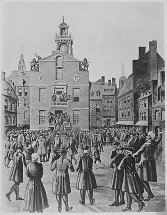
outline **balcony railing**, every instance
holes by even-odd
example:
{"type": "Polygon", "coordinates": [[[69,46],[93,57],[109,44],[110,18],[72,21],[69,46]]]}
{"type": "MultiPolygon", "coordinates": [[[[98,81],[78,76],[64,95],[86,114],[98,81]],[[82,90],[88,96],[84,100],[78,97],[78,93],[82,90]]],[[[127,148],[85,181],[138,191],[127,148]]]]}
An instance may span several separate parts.
{"type": "Polygon", "coordinates": [[[51,101],[51,105],[58,106],[56,105],[60,105],[67,106],[68,104],[68,102],[61,102],[55,101],[51,101]]]}

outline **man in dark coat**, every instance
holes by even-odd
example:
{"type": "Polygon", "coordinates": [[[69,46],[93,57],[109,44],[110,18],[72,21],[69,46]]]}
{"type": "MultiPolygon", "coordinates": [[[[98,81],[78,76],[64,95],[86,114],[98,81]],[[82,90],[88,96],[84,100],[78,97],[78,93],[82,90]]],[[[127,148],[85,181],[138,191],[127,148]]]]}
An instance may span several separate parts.
{"type": "Polygon", "coordinates": [[[118,170],[125,170],[125,175],[123,180],[122,189],[123,192],[126,192],[127,196],[127,207],[121,211],[123,211],[123,212],[132,210],[131,206],[132,202],[132,198],[133,199],[138,203],[139,207],[138,212],[142,210],[143,206],[145,205],[140,199],[137,194],[139,194],[143,193],[143,186],[137,173],[135,167],[135,160],[132,156],[133,149],[131,148],[126,148],[125,151],[125,155],[126,155],[122,160],[118,167],[118,170]]]}
{"type": "Polygon", "coordinates": [[[70,179],[68,171],[69,167],[71,171],[74,172],[74,168],[72,164],[68,158],[67,160],[67,151],[63,146],[60,150],[60,158],[57,159],[57,157],[52,157],[51,162],[51,171],[56,170],[53,178],[52,189],[53,195],[55,193],[58,204],[58,211],[61,212],[62,208],[62,199],[63,199],[65,206],[67,212],[71,210],[72,210],[73,207],[69,207],[68,202],[68,194],[71,193],[70,179]]]}
{"type": "Polygon", "coordinates": [[[95,200],[93,198],[93,189],[97,188],[97,185],[95,177],[92,171],[93,161],[93,160],[89,154],[89,148],[87,145],[84,149],[84,152],[82,156],[80,157],[77,169],[75,170],[79,172],[78,173],[77,179],[76,188],[80,190],[80,195],[81,197],[80,204],[85,205],[85,201],[86,189],[89,197],[90,203],[92,205],[95,200]]]}
{"type": "Polygon", "coordinates": [[[148,201],[153,198],[154,198],[154,195],[151,190],[149,183],[149,181],[152,182],[157,182],[157,178],[156,165],[154,156],[155,150],[162,137],[162,133],[158,130],[158,136],[156,140],[155,138],[155,134],[151,131],[148,132],[147,140],[137,152],[132,155],[135,156],[141,155],[141,160],[138,167],[138,171],[140,178],[144,185],[144,187],[147,193],[148,193],[148,198],[144,200],[147,201],[148,201]]]}
{"type": "Polygon", "coordinates": [[[9,193],[6,194],[6,198],[7,197],[10,202],[11,200],[10,201],[10,196],[14,190],[16,194],[16,200],[22,200],[24,199],[19,196],[19,187],[20,183],[23,183],[23,164],[26,168],[26,160],[24,154],[22,152],[22,147],[20,146],[18,146],[16,152],[14,153],[13,160],[13,164],[10,171],[9,180],[13,181],[14,183],[14,184],[11,188],[9,192],[9,193]]]}
{"type": "Polygon", "coordinates": [[[124,156],[123,152],[124,148],[120,146],[117,151],[118,151],[118,154],[111,160],[110,167],[113,168],[114,168],[113,164],[115,164],[115,170],[112,178],[111,189],[114,190],[115,190],[115,202],[108,206],[114,206],[118,207],[117,206],[125,204],[124,197],[124,193],[122,191],[122,186],[124,174],[124,171],[122,170],[118,170],[118,167],[120,163],[124,157],[124,156]],[[121,199],[119,203],[119,197],[120,195],[120,199],[121,199]]]}

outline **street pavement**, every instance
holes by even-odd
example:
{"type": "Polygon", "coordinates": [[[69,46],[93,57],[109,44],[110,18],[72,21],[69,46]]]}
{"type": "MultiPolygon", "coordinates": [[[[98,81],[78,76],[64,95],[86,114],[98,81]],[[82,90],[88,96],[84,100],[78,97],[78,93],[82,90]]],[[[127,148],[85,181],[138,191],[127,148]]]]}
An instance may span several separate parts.
{"type": "MultiPolygon", "coordinates": [[[[71,190],[71,194],[69,194],[69,206],[72,206],[73,208],[69,213],[99,213],[108,212],[106,213],[115,212],[122,212],[122,209],[126,207],[126,205],[121,206],[117,207],[112,207],[108,205],[114,202],[114,191],[110,189],[110,185],[113,171],[108,165],[110,162],[109,156],[111,151],[111,146],[104,146],[104,151],[101,156],[101,160],[105,163],[105,168],[98,162],[98,168],[93,170],[95,175],[98,187],[94,191],[95,204],[91,205],[90,206],[88,196],[86,196],[86,202],[85,206],[79,204],[80,197],[79,190],[76,189],[76,184],[77,172],[70,172],[71,190]]],[[[158,182],[154,183],[150,183],[153,192],[156,198],[150,200],[149,202],[145,202],[145,206],[141,212],[165,212],[165,164],[166,163],[162,162],[157,165],[158,182]]],[[[11,202],[9,202],[5,195],[10,189],[14,182],[9,181],[8,177],[10,169],[2,165],[1,168],[1,210],[0,208],[1,213],[14,213],[23,212],[23,201],[15,201],[15,193],[12,193],[11,198],[11,202]]],[[[52,181],[54,173],[50,169],[49,162],[44,162],[43,165],[44,171],[44,175],[42,179],[47,195],[49,203],[49,208],[45,209],[43,213],[57,213],[57,202],[55,197],[52,191],[52,181]]],[[[24,173],[24,182],[20,186],[20,196],[24,198],[24,194],[28,179],[24,173]]],[[[138,208],[138,204],[133,201],[132,206],[132,213],[136,212],[138,208]]],[[[64,203],[62,212],[65,212],[64,203]]],[[[147,197],[146,192],[143,196],[147,197]]]]}

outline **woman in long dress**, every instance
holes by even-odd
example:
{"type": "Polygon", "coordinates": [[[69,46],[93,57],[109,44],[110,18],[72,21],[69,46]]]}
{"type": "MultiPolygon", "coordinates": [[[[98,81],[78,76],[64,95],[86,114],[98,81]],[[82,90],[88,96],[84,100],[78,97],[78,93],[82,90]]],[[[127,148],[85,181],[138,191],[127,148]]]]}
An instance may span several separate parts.
{"type": "Polygon", "coordinates": [[[26,188],[24,200],[24,208],[22,208],[26,211],[34,212],[36,211],[42,213],[44,209],[49,207],[48,201],[45,189],[41,180],[41,179],[43,175],[43,168],[42,164],[37,162],[39,156],[37,153],[33,153],[31,157],[32,157],[32,162],[27,165],[27,171],[26,173],[29,178],[29,180],[26,188]]]}

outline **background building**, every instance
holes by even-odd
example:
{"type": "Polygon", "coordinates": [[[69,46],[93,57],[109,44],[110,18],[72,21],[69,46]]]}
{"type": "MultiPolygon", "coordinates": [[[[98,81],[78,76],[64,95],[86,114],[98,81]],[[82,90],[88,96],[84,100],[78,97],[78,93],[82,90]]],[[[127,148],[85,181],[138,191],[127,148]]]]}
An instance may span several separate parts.
{"type": "Polygon", "coordinates": [[[30,127],[30,72],[28,71],[26,71],[26,67],[23,54],[21,54],[20,60],[18,66],[18,71],[13,71],[12,74],[6,79],[10,82],[14,82],[14,84],[16,87],[16,94],[19,100],[18,99],[17,117],[17,126],[24,126],[28,128],[30,127]]]}
{"type": "Polygon", "coordinates": [[[15,88],[14,83],[10,83],[6,81],[5,76],[5,72],[1,72],[1,105],[2,110],[1,108],[2,123],[1,121],[2,129],[2,134],[9,129],[13,129],[17,127],[17,104],[18,98],[16,94],[15,93],[15,88]]]}
{"type": "Polygon", "coordinates": [[[73,57],[73,48],[72,50],[73,41],[68,31],[69,26],[65,23],[63,18],[63,22],[59,25],[60,31],[60,35],[56,35],[55,41],[56,43],[56,50],[52,51],[51,55],[45,58],[39,60],[39,70],[34,68],[31,70],[30,79],[30,129],[45,129],[50,128],[54,129],[56,125],[54,120],[48,120],[48,117],[53,116],[64,114],[69,114],[69,121],[68,125],[73,129],[89,129],[89,98],[90,94],[89,85],[89,78],[88,63],[86,57],[83,62],[78,60],[73,57]]]}
{"type": "Polygon", "coordinates": [[[105,77],[103,76],[98,80],[97,81],[92,83],[91,87],[90,96],[90,127],[92,128],[110,126],[115,126],[115,125],[117,121],[117,96],[118,92],[117,87],[115,82],[115,78],[112,78],[112,84],[110,79],[107,84],[105,81],[105,77]]]}

